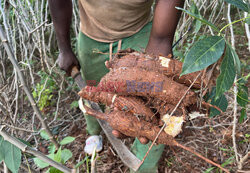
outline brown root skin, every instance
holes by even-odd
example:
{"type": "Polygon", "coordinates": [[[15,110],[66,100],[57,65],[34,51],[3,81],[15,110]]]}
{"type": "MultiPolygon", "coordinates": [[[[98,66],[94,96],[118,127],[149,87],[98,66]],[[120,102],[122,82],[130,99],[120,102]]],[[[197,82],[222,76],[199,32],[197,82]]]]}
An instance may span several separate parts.
{"type": "Polygon", "coordinates": [[[108,106],[112,106],[119,109],[119,110],[127,112],[130,112],[137,115],[143,115],[147,121],[151,119],[154,115],[150,108],[146,107],[143,101],[138,98],[134,97],[127,96],[127,97],[114,94],[106,92],[91,91],[90,88],[86,87],[87,88],[83,88],[79,93],[80,97],[91,101],[104,104],[108,106]]]}
{"type": "MultiPolygon", "coordinates": [[[[117,130],[127,136],[134,137],[145,137],[150,140],[153,141],[157,135],[160,130],[160,128],[156,126],[153,126],[152,123],[147,122],[143,120],[140,120],[133,115],[133,114],[120,111],[114,111],[108,114],[105,114],[94,110],[85,106],[84,107],[85,109],[87,114],[103,120],[107,121],[112,128],[117,130]]],[[[177,144],[177,143],[173,137],[165,133],[161,133],[158,138],[156,142],[162,144],[164,144],[172,146],[177,144]]]]}
{"type": "MultiPolygon", "coordinates": [[[[114,111],[108,114],[105,114],[94,110],[85,106],[84,106],[86,113],[100,119],[107,121],[113,129],[115,129],[127,136],[135,137],[139,138],[141,137],[145,137],[150,140],[154,141],[158,134],[160,130],[160,128],[156,126],[152,126],[151,123],[149,123],[145,121],[140,121],[135,117],[131,114],[120,111],[114,111]]],[[[171,136],[163,132],[161,132],[156,141],[158,143],[165,144],[171,146],[175,146],[183,149],[190,152],[198,157],[211,164],[219,168],[227,173],[229,173],[229,171],[218,164],[212,161],[198,153],[192,149],[183,145],[179,143],[171,136]]]]}
{"type": "MultiPolygon", "coordinates": [[[[94,87],[90,90],[99,90],[114,93],[121,95],[142,96],[147,98],[151,97],[156,98],[164,102],[174,105],[176,105],[187,90],[189,88],[185,86],[176,82],[171,79],[160,73],[136,68],[120,68],[118,69],[114,69],[112,70],[102,78],[97,88],[94,87]]],[[[195,92],[189,91],[185,97],[182,102],[182,106],[187,106],[196,102],[196,96],[195,92]]]]}
{"type": "MultiPolygon", "coordinates": [[[[140,68],[149,71],[157,71],[160,73],[162,73],[168,77],[179,83],[183,84],[187,86],[190,86],[191,84],[199,73],[200,72],[196,72],[185,75],[181,77],[180,76],[182,69],[182,62],[171,58],[171,56],[163,57],[169,60],[168,65],[168,67],[162,65],[160,60],[158,56],[149,55],[137,52],[133,52],[120,58],[121,59],[115,58],[111,61],[107,61],[106,64],[107,68],[116,69],[121,68],[119,67],[136,68],[140,68]]],[[[193,87],[194,88],[200,89],[202,81],[201,77],[199,77],[193,87]]],[[[203,86],[207,84],[206,80],[203,80],[204,83],[203,86]]]]}

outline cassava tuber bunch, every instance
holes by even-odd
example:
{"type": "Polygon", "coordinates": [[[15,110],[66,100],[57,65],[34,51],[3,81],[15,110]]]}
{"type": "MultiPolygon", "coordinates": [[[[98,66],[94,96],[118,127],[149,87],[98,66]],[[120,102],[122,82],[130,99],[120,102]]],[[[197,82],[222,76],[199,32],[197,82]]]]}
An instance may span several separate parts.
{"type": "Polygon", "coordinates": [[[188,108],[195,106],[198,98],[196,93],[189,88],[199,89],[203,86],[207,86],[211,80],[206,73],[197,72],[185,75],[180,77],[182,66],[182,62],[171,58],[171,56],[166,57],[160,56],[154,56],[141,53],[130,50],[125,56],[117,57],[112,60],[105,63],[110,70],[101,80],[97,87],[89,86],[82,89],[79,94],[84,99],[85,99],[110,106],[109,112],[101,113],[83,105],[85,113],[108,122],[113,129],[117,130],[127,136],[134,137],[145,137],[152,141],[163,144],[179,147],[192,153],[209,163],[214,165],[227,172],[230,172],[217,164],[189,148],[178,143],[174,138],[180,131],[185,118],[185,114],[188,108]],[[164,123],[160,120],[164,120],[165,124],[164,132],[160,133],[163,130],[160,128],[164,123]]]}
{"type": "MultiPolygon", "coordinates": [[[[193,73],[180,77],[182,62],[171,58],[171,56],[166,57],[160,56],[153,56],[137,52],[132,52],[124,56],[115,58],[107,62],[106,65],[110,70],[101,80],[97,87],[91,86],[85,87],[79,94],[82,98],[109,106],[112,108],[110,113],[105,114],[99,114],[88,109],[88,113],[93,116],[106,120],[114,129],[119,131],[128,136],[135,137],[145,137],[151,140],[155,138],[160,128],[163,124],[161,120],[164,114],[169,114],[175,109],[175,116],[184,116],[187,107],[197,104],[197,95],[194,91],[187,89],[193,81],[194,82],[194,88],[200,88],[202,82],[207,84],[206,80],[202,81],[201,77],[197,77],[200,72],[193,73]],[[179,103],[179,107],[176,109],[174,108],[179,103]],[[194,81],[196,77],[198,81],[194,81]]],[[[170,134],[162,133],[157,141],[158,143],[171,144],[167,141],[172,141],[173,136],[170,134]]]]}

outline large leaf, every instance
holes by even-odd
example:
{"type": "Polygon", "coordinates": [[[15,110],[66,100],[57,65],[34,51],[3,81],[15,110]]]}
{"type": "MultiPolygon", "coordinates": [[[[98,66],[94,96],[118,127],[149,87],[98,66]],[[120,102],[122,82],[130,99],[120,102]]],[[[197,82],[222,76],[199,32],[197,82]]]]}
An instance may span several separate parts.
{"type": "Polygon", "coordinates": [[[12,144],[7,141],[4,141],[1,146],[2,146],[5,152],[4,155],[4,161],[6,165],[13,173],[17,173],[19,169],[21,162],[21,150],[12,144]]]}
{"type": "Polygon", "coordinates": [[[244,11],[247,12],[249,11],[249,9],[248,5],[241,0],[223,0],[231,4],[244,11]]]}
{"type": "Polygon", "coordinates": [[[196,19],[202,22],[203,23],[207,24],[208,25],[215,30],[215,31],[220,32],[220,31],[215,25],[203,18],[199,15],[193,13],[189,11],[179,7],[175,7],[176,9],[181,10],[185,12],[196,19]]]}
{"type": "Polygon", "coordinates": [[[0,136],[0,163],[4,158],[4,151],[2,146],[1,146],[4,140],[2,136],[0,136]]]}
{"type": "Polygon", "coordinates": [[[182,69],[182,71],[181,75],[183,75],[197,71],[201,70],[216,62],[222,55],[224,51],[225,45],[225,41],[223,37],[217,36],[209,36],[195,43],[194,45],[189,51],[185,57],[182,69]]]}
{"type": "Polygon", "coordinates": [[[236,70],[234,65],[234,61],[233,54],[230,48],[228,46],[226,49],[225,55],[223,59],[222,63],[220,67],[220,74],[217,79],[216,82],[216,99],[218,98],[225,92],[231,88],[234,82],[234,81],[236,74],[236,70]]]}

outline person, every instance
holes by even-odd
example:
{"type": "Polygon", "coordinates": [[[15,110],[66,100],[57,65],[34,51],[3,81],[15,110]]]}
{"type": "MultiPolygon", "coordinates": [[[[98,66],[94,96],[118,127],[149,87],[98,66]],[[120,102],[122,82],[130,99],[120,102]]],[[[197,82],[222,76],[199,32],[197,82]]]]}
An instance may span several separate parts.
{"type": "MultiPolygon", "coordinates": [[[[88,83],[97,85],[101,78],[109,71],[105,66],[105,62],[111,58],[113,53],[117,52],[122,49],[131,48],[138,51],[144,50],[146,53],[166,56],[172,53],[172,46],[174,35],[181,13],[181,12],[174,7],[183,7],[184,0],[157,0],[154,5],[154,10],[152,10],[153,0],[107,0],[103,1],[93,0],[79,0],[80,22],[80,32],[78,37],[77,50],[78,54],[77,58],[72,50],[70,34],[70,29],[72,14],[72,0],[49,0],[49,5],[52,19],[57,37],[58,45],[60,52],[58,58],[60,68],[69,74],[74,66],[80,67],[82,76],[88,83]]],[[[139,172],[157,172],[158,166],[158,162],[164,149],[164,145],[154,145],[148,156],[138,171],[139,172]]],[[[151,143],[144,138],[135,139],[132,147],[132,151],[140,160],[144,157],[151,143]]],[[[84,114],[87,124],[87,132],[91,135],[99,135],[101,129],[96,119],[84,114]]],[[[118,137],[122,134],[114,129],[113,134],[118,137]]]]}

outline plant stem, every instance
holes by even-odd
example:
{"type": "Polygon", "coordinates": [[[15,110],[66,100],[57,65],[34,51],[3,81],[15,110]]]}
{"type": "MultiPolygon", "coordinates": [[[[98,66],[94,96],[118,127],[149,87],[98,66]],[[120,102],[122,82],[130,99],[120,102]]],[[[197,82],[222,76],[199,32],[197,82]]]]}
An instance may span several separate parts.
{"type": "Polygon", "coordinates": [[[244,20],[250,18],[250,17],[246,17],[241,19],[240,19],[232,22],[226,25],[220,30],[218,35],[220,36],[221,32],[226,28],[231,25],[235,24],[236,23],[244,20]]]}

